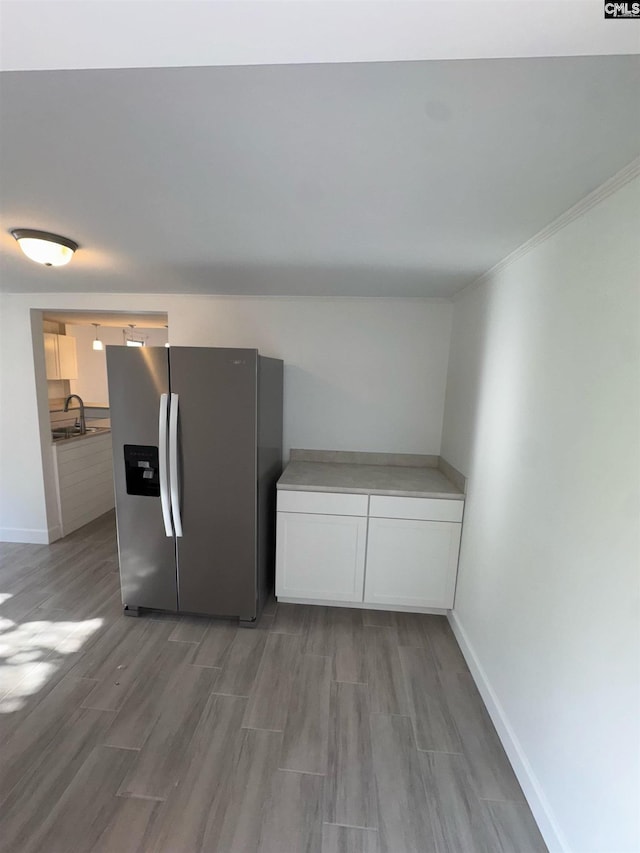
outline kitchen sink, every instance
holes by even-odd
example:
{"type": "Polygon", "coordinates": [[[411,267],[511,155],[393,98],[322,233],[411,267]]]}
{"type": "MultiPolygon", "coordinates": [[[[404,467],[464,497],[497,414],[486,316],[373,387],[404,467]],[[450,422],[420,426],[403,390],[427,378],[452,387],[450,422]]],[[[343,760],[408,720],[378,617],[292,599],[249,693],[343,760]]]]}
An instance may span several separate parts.
{"type": "MultiPolygon", "coordinates": [[[[59,428],[52,430],[52,437],[53,441],[63,440],[71,438],[82,437],[82,435],[77,427],[67,427],[65,428],[59,428]]],[[[87,427],[85,435],[90,435],[98,433],[109,432],[111,428],[107,427],[87,427]]]]}

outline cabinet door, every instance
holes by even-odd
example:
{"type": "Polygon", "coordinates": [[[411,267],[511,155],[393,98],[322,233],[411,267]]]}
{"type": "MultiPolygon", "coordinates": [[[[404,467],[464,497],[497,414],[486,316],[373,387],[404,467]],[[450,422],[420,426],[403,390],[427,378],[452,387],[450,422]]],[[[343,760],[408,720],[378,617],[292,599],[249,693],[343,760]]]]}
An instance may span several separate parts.
{"type": "Polygon", "coordinates": [[[57,335],[58,351],[59,371],[61,379],[78,379],[76,348],[76,340],[74,337],[65,335],[57,335]]]}
{"type": "Polygon", "coordinates": [[[453,606],[461,528],[461,523],[379,518],[369,519],[365,592],[364,603],[426,607],[449,608],[453,606]]]}
{"type": "Polygon", "coordinates": [[[276,595],[284,597],[361,602],[363,598],[363,589],[367,520],[363,517],[339,516],[299,513],[278,512],[277,517],[276,595]]]}
{"type": "Polygon", "coordinates": [[[54,333],[44,333],[44,344],[45,356],[46,376],[47,380],[55,380],[60,379],[58,356],[58,335],[54,333]]]}

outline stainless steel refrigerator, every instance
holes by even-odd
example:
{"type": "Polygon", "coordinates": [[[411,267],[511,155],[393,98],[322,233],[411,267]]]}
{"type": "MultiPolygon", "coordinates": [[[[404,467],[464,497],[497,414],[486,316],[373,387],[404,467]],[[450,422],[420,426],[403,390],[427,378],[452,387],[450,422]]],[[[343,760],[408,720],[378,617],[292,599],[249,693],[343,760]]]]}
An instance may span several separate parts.
{"type": "Polygon", "coordinates": [[[260,356],[256,350],[188,347],[106,347],[113,450],[119,559],[124,612],[135,616],[142,608],[240,618],[246,624],[255,623],[272,583],[275,546],[275,484],[282,470],[282,361],[260,356]]]}

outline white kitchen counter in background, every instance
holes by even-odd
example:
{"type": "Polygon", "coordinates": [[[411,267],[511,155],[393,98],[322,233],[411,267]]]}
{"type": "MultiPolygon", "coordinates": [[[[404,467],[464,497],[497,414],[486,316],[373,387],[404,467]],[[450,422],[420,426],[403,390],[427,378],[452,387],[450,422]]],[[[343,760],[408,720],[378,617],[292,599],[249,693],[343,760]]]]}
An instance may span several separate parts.
{"type": "Polygon", "coordinates": [[[65,536],[113,508],[115,504],[114,495],[112,453],[112,437],[110,431],[101,431],[54,442],[52,448],[57,484],[57,499],[61,536],[65,536]]]}
{"type": "Polygon", "coordinates": [[[86,421],[87,432],[84,434],[72,434],[63,438],[52,438],[52,444],[57,445],[64,444],[68,442],[72,442],[83,441],[97,436],[111,433],[110,423],[109,419],[105,421],[92,419],[86,421]]]}
{"type": "MultiPolygon", "coordinates": [[[[84,402],[85,411],[89,409],[103,410],[108,411],[109,409],[109,403],[89,402],[84,402]]],[[[63,405],[58,405],[50,409],[50,411],[55,412],[63,412],[64,408],[63,405]]],[[[77,401],[74,405],[74,408],[77,408],[77,401]]]]}

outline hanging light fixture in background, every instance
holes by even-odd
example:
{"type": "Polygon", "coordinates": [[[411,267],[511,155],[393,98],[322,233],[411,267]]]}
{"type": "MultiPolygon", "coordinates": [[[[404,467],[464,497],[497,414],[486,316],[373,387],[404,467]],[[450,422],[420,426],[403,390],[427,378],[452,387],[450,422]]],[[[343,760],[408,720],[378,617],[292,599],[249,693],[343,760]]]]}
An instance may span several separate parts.
{"type": "Polygon", "coordinates": [[[47,232],[28,229],[15,229],[10,232],[17,241],[24,254],[32,260],[46,266],[62,266],[68,264],[78,247],[76,242],[64,237],[47,232]]]}
{"type": "Polygon", "coordinates": [[[96,334],[95,339],[93,342],[93,350],[102,351],[104,348],[103,342],[98,338],[98,329],[100,325],[99,323],[91,323],[96,329],[96,334]]]}
{"type": "MultiPolygon", "coordinates": [[[[170,344],[168,341],[164,344],[165,348],[170,348],[170,344]]],[[[168,333],[168,324],[164,324],[164,328],[167,329],[167,335],[168,333]]]]}
{"type": "Polygon", "coordinates": [[[141,347],[145,346],[145,340],[142,338],[135,338],[133,337],[135,326],[135,324],[128,324],[131,331],[128,333],[123,329],[124,342],[126,346],[137,347],[141,347]]]}

